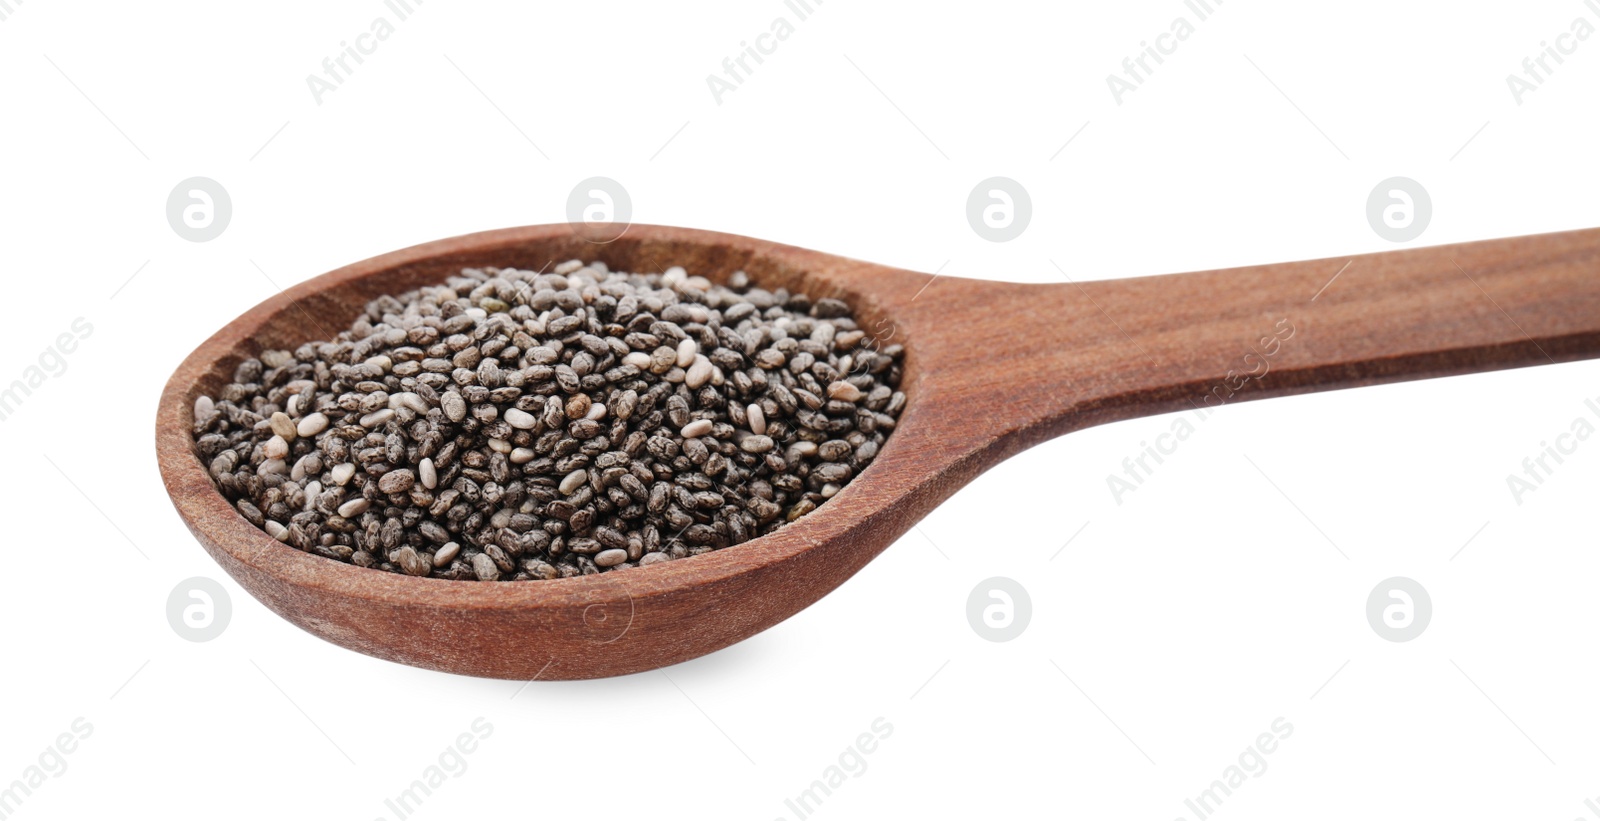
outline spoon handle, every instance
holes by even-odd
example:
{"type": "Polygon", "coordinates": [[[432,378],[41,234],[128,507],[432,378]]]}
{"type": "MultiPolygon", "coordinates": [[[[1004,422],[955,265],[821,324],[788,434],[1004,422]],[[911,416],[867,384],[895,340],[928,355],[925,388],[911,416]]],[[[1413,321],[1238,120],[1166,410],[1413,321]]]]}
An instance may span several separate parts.
{"type": "MultiPolygon", "coordinates": [[[[1600,357],[1600,228],[1338,258],[1173,275],[1044,285],[1007,284],[948,278],[933,283],[919,300],[900,306],[924,372],[922,401],[945,408],[989,407],[980,424],[942,426],[940,446],[977,459],[979,469],[1046,439],[1096,424],[1167,412],[1215,409],[1236,401],[1600,357]],[[1004,337],[1004,344],[974,345],[974,328],[986,328],[1004,337]]],[[[906,280],[905,297],[928,280],[906,280]]]]}
{"type": "Polygon", "coordinates": [[[1600,357],[1600,228],[1571,232],[1177,276],[1085,284],[1083,291],[1130,333],[1121,397],[1143,411],[1221,406],[1233,401],[1600,357]]]}

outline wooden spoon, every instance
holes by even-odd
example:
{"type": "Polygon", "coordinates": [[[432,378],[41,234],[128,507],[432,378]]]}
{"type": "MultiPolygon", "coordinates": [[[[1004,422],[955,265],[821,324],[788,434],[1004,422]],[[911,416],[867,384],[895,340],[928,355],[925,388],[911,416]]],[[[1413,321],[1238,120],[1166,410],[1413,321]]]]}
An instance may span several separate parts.
{"type": "Polygon", "coordinates": [[[453,673],[513,679],[577,679],[628,674],[692,659],[747,638],[800,611],[842,583],[957,489],[1003,459],[1060,434],[1106,422],[1273,396],[1583,359],[1600,353],[1600,229],[1302,262],[1136,279],[1032,285],[931,276],[744,237],[688,229],[635,225],[614,242],[592,243],[561,224],[493,231],[433,242],[360,262],[307,281],[262,303],[214,334],[176,369],[161,397],[156,429],[160,471],[179,514],[212,557],[246,589],[282,617],[331,642],[385,659],[453,673]],[[647,567],[562,580],[488,583],[410,577],[323,559],[277,542],[242,518],[215,489],[193,447],[192,406],[198,394],[216,395],[242,359],[269,348],[291,348],[345,328],[372,298],[442,281],[465,266],[512,266],[534,270],[572,258],[604,261],[614,269],[655,272],[675,264],[717,281],[742,268],[759,285],[847,300],[862,328],[882,345],[904,344],[906,409],[874,463],[818,510],[768,536],[707,554],[647,567]]]}

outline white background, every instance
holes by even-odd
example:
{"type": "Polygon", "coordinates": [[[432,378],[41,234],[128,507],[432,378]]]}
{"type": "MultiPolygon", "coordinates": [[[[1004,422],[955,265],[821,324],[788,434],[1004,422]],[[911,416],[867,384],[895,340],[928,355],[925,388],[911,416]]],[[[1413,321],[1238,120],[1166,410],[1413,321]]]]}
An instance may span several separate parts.
{"type": "MultiPolygon", "coordinates": [[[[1600,363],[1580,363],[1229,406],[1208,420],[1143,487],[1116,504],[1105,479],[1173,421],[1149,418],[1084,431],[1024,453],[964,489],[837,592],[782,625],[730,649],[671,669],[610,680],[529,685],[442,675],[375,660],[314,639],[258,605],[213,564],[169,507],[151,448],[157,392],[180,359],[223,323],[285,286],[373,254],[474,229],[564,221],[567,193],[589,175],[614,177],[632,193],[636,221],[729,231],[944,275],[1036,282],[1121,277],[1388,250],[1365,220],[1365,198],[1379,179],[1411,176],[1431,191],[1435,216],[1416,246],[1600,225],[1594,97],[1600,89],[1600,38],[1591,38],[1518,106],[1504,79],[1589,9],[1575,0],[1515,4],[1228,2],[1119,107],[1104,78],[1187,10],[1180,2],[939,6],[829,0],[718,106],[704,79],[789,9],[779,2],[568,4],[427,3],[319,106],[304,79],[387,9],[379,2],[130,3],[15,0],[0,29],[0,259],[7,276],[0,382],[13,380],[80,315],[94,334],[0,429],[4,505],[2,786],[24,772],[81,715],[94,731],[14,813],[24,819],[155,812],[172,818],[395,817],[385,806],[481,716],[494,731],[413,816],[796,818],[787,806],[880,716],[895,729],[815,817],[1196,818],[1187,805],[1280,715],[1295,731],[1216,812],[1222,818],[1589,818],[1584,799],[1600,795],[1594,658],[1598,444],[1586,444],[1519,506],[1505,480],[1600,397],[1600,363]],[[979,179],[1012,176],[1032,193],[1033,224],[1009,244],[984,242],[966,224],[964,200],[979,179]],[[215,242],[190,244],[168,227],[164,201],[180,179],[214,177],[232,194],[233,222],[215,242]],[[1433,597],[1433,624],[1408,644],[1379,639],[1363,613],[1373,585],[1397,574],[1419,580],[1433,597]],[[167,594],[191,576],[216,577],[232,595],[233,621],[217,641],[190,644],[167,626],[167,594]],[[1032,594],[1034,619],[1018,640],[991,644],[967,625],[966,596],[989,576],[1013,577],[1032,594]]],[[[997,346],[1018,330],[998,316],[973,336],[997,346]]]]}

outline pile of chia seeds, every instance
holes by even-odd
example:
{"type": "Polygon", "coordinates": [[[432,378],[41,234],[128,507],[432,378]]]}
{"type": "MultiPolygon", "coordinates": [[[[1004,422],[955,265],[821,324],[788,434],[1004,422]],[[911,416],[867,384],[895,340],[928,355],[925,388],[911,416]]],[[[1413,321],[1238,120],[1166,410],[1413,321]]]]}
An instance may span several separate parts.
{"type": "Polygon", "coordinates": [[[247,520],[289,546],[331,559],[408,575],[482,581],[562,578],[652,564],[743,543],[809,514],[872,463],[902,409],[900,345],[883,345],[854,321],[843,301],[754,288],[742,271],[720,286],[677,267],[649,275],[609,271],[603,263],[573,260],[544,273],[497,268],[469,269],[437,286],[373,300],[346,332],[290,351],[270,350],[237,365],[231,384],[194,402],[196,447],[218,488],[247,520]]]}

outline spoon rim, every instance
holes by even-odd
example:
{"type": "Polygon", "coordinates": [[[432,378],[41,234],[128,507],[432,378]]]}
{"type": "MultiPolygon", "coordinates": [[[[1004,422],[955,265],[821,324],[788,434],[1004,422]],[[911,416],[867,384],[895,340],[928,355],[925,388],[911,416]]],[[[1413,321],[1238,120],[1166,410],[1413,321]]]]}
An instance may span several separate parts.
{"type": "MultiPolygon", "coordinates": [[[[356,281],[382,277],[408,265],[436,261],[469,251],[476,254],[555,238],[575,231],[572,225],[558,223],[488,230],[426,242],[361,260],[300,282],[256,304],[207,338],[180,362],[162,389],[156,421],[157,459],[164,484],[181,519],[205,549],[237,579],[230,561],[264,574],[284,585],[392,606],[505,611],[580,607],[600,601],[615,602],[621,592],[631,602],[701,588],[783,563],[850,534],[860,523],[844,518],[863,489],[889,476],[879,467],[895,454],[899,430],[915,418],[917,375],[907,349],[898,390],[907,396],[901,415],[873,462],[814,510],[772,532],[738,544],[648,566],[567,578],[492,582],[411,576],[315,555],[278,541],[245,519],[218,490],[193,446],[192,409],[202,381],[228,355],[246,355],[255,333],[293,309],[299,301],[356,281]]],[[[791,265],[800,275],[831,284],[845,281],[827,276],[827,268],[843,263],[888,271],[896,269],[790,245],[726,233],[671,226],[631,224],[621,239],[724,246],[791,265]]],[[[855,316],[874,301],[870,293],[836,287],[855,316]]],[[[595,243],[597,253],[609,243],[595,243]]]]}

